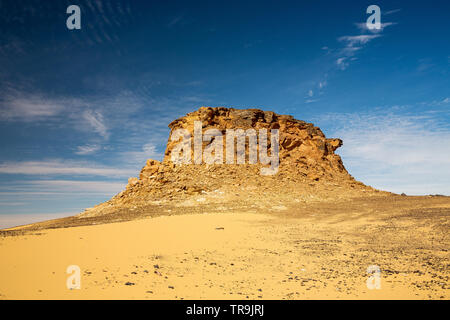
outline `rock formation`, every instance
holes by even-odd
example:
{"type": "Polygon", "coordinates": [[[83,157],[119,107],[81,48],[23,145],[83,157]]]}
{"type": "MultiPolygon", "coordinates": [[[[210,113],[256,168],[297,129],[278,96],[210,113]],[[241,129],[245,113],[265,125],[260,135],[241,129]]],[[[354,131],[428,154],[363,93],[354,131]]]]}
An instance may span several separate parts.
{"type": "MultiPolygon", "coordinates": [[[[295,119],[288,115],[279,115],[273,112],[256,109],[241,110],[222,107],[202,107],[195,111],[168,124],[171,130],[163,161],[148,160],[137,178],[130,178],[126,189],[108,201],[86,211],[78,216],[85,217],[112,214],[118,211],[131,210],[142,210],[150,205],[169,206],[176,208],[201,207],[207,205],[214,206],[216,210],[231,208],[284,208],[286,204],[325,200],[374,194],[379,191],[358,182],[347,172],[339,155],[334,152],[343,144],[341,139],[328,139],[319,128],[310,123],[295,119]],[[175,164],[172,160],[172,154],[180,140],[172,141],[171,137],[175,130],[184,129],[193,137],[195,121],[201,121],[203,133],[212,128],[225,135],[227,129],[244,129],[267,130],[269,136],[272,129],[279,129],[279,169],[274,175],[260,175],[260,168],[268,166],[258,162],[257,164],[216,164],[175,164]]],[[[204,150],[212,141],[201,142],[204,150]]],[[[246,139],[246,160],[249,156],[248,143],[246,139]]],[[[272,145],[268,136],[268,146],[272,145]]]]}

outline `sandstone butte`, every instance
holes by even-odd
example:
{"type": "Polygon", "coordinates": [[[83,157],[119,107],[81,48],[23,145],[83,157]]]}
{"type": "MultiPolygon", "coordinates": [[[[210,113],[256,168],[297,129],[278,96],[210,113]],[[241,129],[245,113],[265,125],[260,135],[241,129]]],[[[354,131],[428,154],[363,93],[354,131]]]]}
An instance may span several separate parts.
{"type": "Polygon", "coordinates": [[[168,124],[172,132],[183,127],[193,134],[194,121],[202,121],[204,131],[215,127],[222,132],[227,129],[279,129],[279,171],[273,175],[260,175],[261,164],[191,164],[175,165],[171,160],[178,144],[169,139],[162,162],[149,159],[137,178],[130,178],[126,189],[107,201],[74,216],[32,224],[0,231],[0,256],[9,263],[0,264],[0,299],[245,299],[426,299],[448,299],[448,262],[450,201],[445,196],[402,196],[376,190],[357,181],[348,173],[336,151],[343,143],[338,139],[327,139],[321,130],[313,125],[289,116],[254,109],[202,108],[168,124]],[[77,264],[83,270],[82,290],[67,290],[67,265],[77,264]],[[373,265],[380,266],[382,290],[369,290],[367,268],[373,265]]]}
{"type": "MultiPolygon", "coordinates": [[[[326,138],[323,132],[311,123],[295,119],[289,115],[279,115],[273,112],[256,109],[239,109],[220,107],[203,107],[169,123],[171,131],[165,152],[163,162],[149,159],[137,177],[129,178],[127,188],[108,201],[87,210],[75,217],[80,218],[102,217],[108,220],[118,220],[156,213],[157,208],[163,214],[171,214],[194,212],[205,210],[222,212],[237,210],[263,211],[272,210],[280,211],[305,203],[319,201],[333,201],[363,196],[384,195],[390,194],[375,189],[355,180],[347,171],[339,155],[334,152],[343,144],[342,140],[326,138]],[[194,121],[202,121],[203,131],[215,128],[225,133],[227,129],[256,129],[279,130],[279,171],[273,175],[260,175],[261,164],[215,164],[174,164],[171,159],[171,153],[178,141],[171,141],[170,136],[177,129],[187,129],[193,137],[194,121]]],[[[203,142],[203,149],[207,146],[207,142],[203,142]]]]}

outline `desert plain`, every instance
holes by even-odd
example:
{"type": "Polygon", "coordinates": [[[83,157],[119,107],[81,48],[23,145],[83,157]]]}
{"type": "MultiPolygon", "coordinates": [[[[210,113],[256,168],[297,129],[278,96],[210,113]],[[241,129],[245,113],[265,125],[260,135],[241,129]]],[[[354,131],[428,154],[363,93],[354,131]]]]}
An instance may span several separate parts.
{"type": "Polygon", "coordinates": [[[143,218],[135,220],[103,224],[27,231],[14,234],[14,229],[0,239],[0,298],[5,299],[449,299],[449,227],[450,199],[446,197],[414,197],[388,196],[356,199],[339,203],[311,203],[300,208],[287,208],[283,210],[235,212],[204,212],[143,218]],[[81,288],[70,291],[66,285],[68,275],[65,271],[69,265],[78,265],[81,270],[81,288]],[[370,264],[381,268],[381,288],[369,290],[366,284],[370,264]]]}

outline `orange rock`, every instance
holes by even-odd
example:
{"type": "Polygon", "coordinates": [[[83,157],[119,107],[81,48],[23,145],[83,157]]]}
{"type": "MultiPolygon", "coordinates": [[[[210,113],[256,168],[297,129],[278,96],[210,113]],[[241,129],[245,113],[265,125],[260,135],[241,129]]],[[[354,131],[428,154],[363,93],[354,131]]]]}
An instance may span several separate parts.
{"type": "MultiPolygon", "coordinates": [[[[357,196],[363,193],[366,197],[370,192],[375,194],[376,190],[355,181],[345,168],[340,156],[334,153],[344,143],[339,139],[327,139],[321,130],[310,123],[296,119],[288,115],[279,115],[273,112],[256,109],[239,109],[220,107],[203,107],[171,122],[169,126],[171,135],[176,129],[186,129],[193,138],[195,121],[202,121],[202,134],[209,129],[217,129],[225,135],[227,129],[269,129],[279,129],[279,170],[273,176],[263,176],[259,173],[261,167],[268,167],[261,164],[248,164],[248,150],[246,150],[246,164],[174,164],[171,159],[171,154],[178,142],[168,139],[163,161],[149,159],[137,178],[131,178],[126,189],[110,200],[93,208],[80,216],[94,216],[122,212],[135,207],[144,207],[150,203],[165,201],[182,206],[193,206],[204,205],[212,201],[216,203],[226,203],[231,206],[241,205],[257,207],[265,202],[269,208],[271,203],[281,203],[286,204],[297,198],[313,199],[317,201],[324,199],[357,196]],[[200,195],[204,201],[197,200],[200,195]]],[[[203,142],[203,150],[211,141],[203,142]]],[[[194,151],[192,139],[191,158],[194,151]]]]}

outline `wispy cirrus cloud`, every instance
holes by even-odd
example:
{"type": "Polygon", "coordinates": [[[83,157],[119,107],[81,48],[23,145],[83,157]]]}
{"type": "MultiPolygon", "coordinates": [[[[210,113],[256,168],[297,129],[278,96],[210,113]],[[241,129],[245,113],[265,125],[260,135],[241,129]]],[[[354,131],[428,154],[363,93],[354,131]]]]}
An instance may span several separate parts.
{"type": "Polygon", "coordinates": [[[65,180],[58,179],[54,180],[19,180],[14,182],[7,188],[0,186],[0,206],[4,206],[13,204],[17,206],[25,204],[25,202],[4,202],[7,200],[2,200],[1,197],[13,195],[15,196],[36,195],[44,196],[45,195],[65,195],[63,196],[93,194],[110,196],[123,190],[126,186],[126,182],[121,182],[106,180],[102,181],[82,180],[65,180]]]}
{"type": "MultiPolygon", "coordinates": [[[[362,34],[356,35],[348,35],[339,37],[338,40],[339,42],[344,43],[344,47],[338,50],[338,56],[336,60],[336,64],[339,70],[344,70],[348,68],[350,60],[356,60],[355,55],[367,45],[371,41],[382,36],[382,32],[386,27],[391,26],[397,24],[396,22],[382,22],[380,29],[369,29],[366,23],[355,23],[355,24],[362,34]]],[[[393,10],[390,14],[397,12],[393,10]]]]}
{"type": "Polygon", "coordinates": [[[157,147],[151,142],[143,145],[142,149],[138,151],[129,151],[122,153],[121,157],[124,162],[138,166],[145,164],[146,160],[151,159],[162,160],[163,156],[163,153],[157,151],[157,147]]]}
{"type": "Polygon", "coordinates": [[[374,34],[370,35],[343,36],[338,38],[338,41],[344,43],[344,47],[339,50],[338,53],[341,56],[336,59],[336,63],[337,67],[341,70],[345,70],[349,65],[349,61],[355,60],[354,56],[355,56],[357,52],[363,48],[363,46],[370,42],[372,40],[382,36],[379,34],[374,34]]]}
{"type": "Polygon", "coordinates": [[[49,100],[38,94],[34,94],[30,95],[16,96],[7,95],[0,99],[0,121],[23,121],[27,122],[32,121],[38,121],[59,115],[65,109],[63,100],[49,100]]]}
{"type": "Polygon", "coordinates": [[[358,35],[354,36],[343,36],[338,38],[339,41],[347,43],[346,44],[346,48],[354,48],[356,44],[357,45],[362,45],[366,44],[370,41],[381,36],[382,35],[358,35]]]}
{"type": "Polygon", "coordinates": [[[450,104],[450,97],[448,97],[439,102],[439,104],[443,104],[441,105],[446,104],[450,104]]]}
{"type": "Polygon", "coordinates": [[[327,84],[327,81],[325,80],[321,81],[320,80],[318,84],[319,88],[319,89],[323,89],[327,84]]]}
{"type": "Polygon", "coordinates": [[[65,127],[71,127],[76,130],[80,130],[89,133],[94,133],[105,140],[109,139],[112,130],[116,127],[123,127],[124,120],[128,119],[143,107],[145,103],[142,99],[128,92],[120,92],[114,96],[89,96],[83,97],[61,96],[51,96],[47,94],[39,93],[30,93],[23,90],[7,89],[0,93],[0,122],[32,122],[36,125],[44,124],[48,125],[52,120],[58,127],[62,122],[65,127]]]}
{"type": "MultiPolygon", "coordinates": [[[[328,134],[343,139],[344,145],[339,151],[349,172],[359,180],[378,188],[394,192],[418,195],[441,193],[450,194],[448,183],[450,179],[450,125],[441,120],[444,112],[447,117],[448,113],[445,108],[435,109],[430,108],[423,112],[408,112],[409,107],[391,107],[363,113],[331,114],[321,116],[317,122],[323,127],[332,128],[328,134]]],[[[450,100],[446,103],[450,107],[450,100]]]]}
{"type": "MultiPolygon", "coordinates": [[[[55,130],[71,130],[80,131],[86,133],[74,141],[79,145],[71,146],[64,151],[73,153],[78,156],[97,156],[100,151],[118,166],[140,168],[150,158],[161,160],[169,131],[167,125],[174,119],[189,111],[196,106],[205,104],[209,99],[204,97],[193,95],[174,97],[153,98],[148,96],[144,98],[129,92],[120,92],[114,96],[90,96],[74,98],[69,96],[63,97],[53,97],[40,94],[29,94],[24,91],[11,90],[5,99],[0,96],[0,122],[31,122],[37,127],[44,125],[55,130]]],[[[62,165],[58,159],[50,161],[39,159],[26,163],[0,163],[0,173],[9,173],[24,174],[53,172],[62,174],[72,172],[65,168],[60,168],[73,164],[72,169],[78,169],[85,174],[91,173],[95,175],[99,168],[89,171],[92,164],[78,166],[77,162],[73,160],[65,160],[62,165]]],[[[71,158],[65,155],[65,159],[71,158]]]]}
{"type": "Polygon", "coordinates": [[[342,70],[344,70],[348,67],[348,63],[345,61],[347,61],[347,57],[340,57],[342,58],[338,58],[336,61],[337,66],[342,70]]]}
{"type": "MultiPolygon", "coordinates": [[[[325,51],[325,56],[329,58],[330,56],[334,58],[334,66],[330,67],[328,71],[322,76],[320,81],[315,81],[314,87],[318,90],[319,94],[323,94],[323,90],[327,84],[328,73],[336,71],[344,71],[349,67],[351,62],[357,60],[357,54],[370,42],[375,39],[382,37],[381,33],[386,27],[397,24],[394,22],[386,22],[381,24],[381,29],[373,31],[368,29],[366,23],[355,23],[361,34],[353,35],[346,35],[338,37],[337,41],[342,44],[340,47],[334,49],[329,46],[322,46],[321,49],[325,51]]],[[[318,99],[311,99],[311,95],[304,100],[306,104],[318,101],[318,99]]]]}
{"type": "Polygon", "coordinates": [[[109,134],[108,129],[105,123],[103,114],[99,111],[91,110],[86,110],[83,114],[83,118],[91,128],[101,136],[106,139],[110,138],[109,137],[109,134]]]}
{"type": "Polygon", "coordinates": [[[49,160],[37,161],[5,162],[0,164],[0,173],[3,174],[39,175],[63,175],[82,176],[84,175],[112,177],[110,176],[123,177],[128,177],[136,174],[136,170],[103,166],[90,162],[56,159],[51,159],[49,160]]]}
{"type": "Polygon", "coordinates": [[[39,190],[40,192],[61,193],[95,193],[108,195],[117,193],[123,190],[126,186],[126,182],[102,181],[78,180],[36,180],[34,181],[28,181],[23,183],[27,185],[31,186],[33,190],[39,190]]]}
{"type": "Polygon", "coordinates": [[[382,15],[389,15],[394,14],[402,10],[403,9],[398,8],[400,9],[395,9],[386,11],[382,11],[382,15]]]}
{"type": "Polygon", "coordinates": [[[90,31],[86,35],[87,39],[87,43],[91,46],[106,44],[112,44],[117,43],[120,39],[118,30],[125,24],[132,21],[132,11],[130,2],[120,3],[119,1],[116,6],[109,2],[97,0],[95,1],[87,1],[81,4],[91,16],[96,18],[91,20],[86,24],[86,28],[90,31]]]}
{"type": "Polygon", "coordinates": [[[367,23],[363,22],[364,23],[355,23],[355,24],[360,30],[365,32],[368,31],[372,33],[377,33],[382,31],[387,27],[398,24],[394,22],[390,22],[380,23],[380,28],[378,29],[370,29],[367,27],[367,23]]]}
{"type": "Polygon", "coordinates": [[[90,144],[88,145],[78,146],[76,151],[75,154],[82,155],[87,155],[92,154],[100,150],[101,148],[101,146],[100,145],[90,144]]]}

